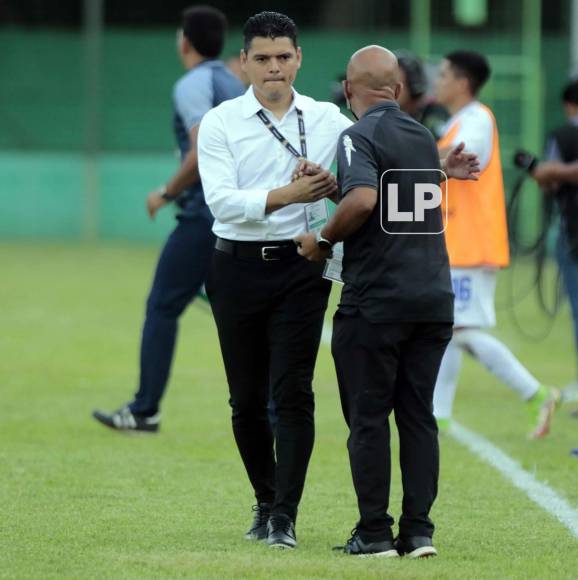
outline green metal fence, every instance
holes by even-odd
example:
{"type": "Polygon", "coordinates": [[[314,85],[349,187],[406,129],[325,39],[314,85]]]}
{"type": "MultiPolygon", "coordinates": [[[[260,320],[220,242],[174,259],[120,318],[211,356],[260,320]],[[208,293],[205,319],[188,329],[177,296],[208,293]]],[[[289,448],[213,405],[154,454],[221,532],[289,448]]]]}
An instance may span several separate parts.
{"type": "MultiPolygon", "coordinates": [[[[177,165],[171,128],[171,88],[181,72],[174,48],[174,32],[168,29],[149,31],[104,30],[97,57],[90,57],[82,33],[45,30],[0,29],[0,45],[4,48],[0,66],[0,198],[0,238],[38,238],[158,240],[165,234],[172,221],[167,211],[155,226],[150,225],[143,210],[145,194],[168,178],[177,165]],[[100,63],[98,75],[86,65],[100,63]]],[[[455,48],[473,48],[488,54],[495,74],[481,96],[494,110],[499,123],[507,182],[512,182],[511,153],[518,145],[540,152],[544,128],[551,128],[563,120],[557,96],[568,74],[569,36],[540,36],[540,3],[536,0],[515,0],[521,10],[513,12],[513,31],[480,34],[464,30],[430,30],[432,14],[415,10],[411,28],[406,31],[341,32],[322,30],[304,30],[300,39],[305,58],[295,87],[317,99],[330,99],[330,84],[344,69],[350,54],[363,45],[375,43],[392,48],[411,48],[434,59],[455,48]]],[[[239,31],[231,33],[225,52],[226,57],[237,53],[242,41],[239,31]]],[[[533,226],[537,209],[535,191],[525,206],[529,230],[533,226]]],[[[430,3],[413,0],[422,7],[430,3]]]]}

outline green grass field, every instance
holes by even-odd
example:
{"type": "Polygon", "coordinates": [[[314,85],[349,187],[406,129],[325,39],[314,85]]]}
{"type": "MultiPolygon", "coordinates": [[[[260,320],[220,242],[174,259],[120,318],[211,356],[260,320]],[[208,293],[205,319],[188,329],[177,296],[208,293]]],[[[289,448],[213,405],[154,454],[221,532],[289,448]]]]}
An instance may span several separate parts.
{"type": "MultiPolygon", "coordinates": [[[[327,346],[321,349],[316,372],[317,438],[297,527],[299,550],[283,554],[242,540],[250,519],[251,491],[232,438],[224,373],[210,312],[196,305],[188,310],[183,320],[176,361],[163,411],[162,432],[157,436],[127,436],[106,430],[89,417],[95,407],[112,409],[128,400],[136,384],[139,336],[145,300],[158,250],[150,247],[1,243],[0,248],[0,413],[0,578],[417,578],[578,578],[578,542],[564,526],[450,437],[442,438],[442,471],[439,497],[432,515],[437,525],[436,543],[441,556],[427,561],[353,559],[331,552],[331,546],[344,542],[357,516],[346,451],[346,429],[341,415],[331,357],[327,346]]],[[[570,456],[570,449],[578,446],[578,422],[562,407],[550,437],[537,443],[525,440],[525,410],[516,397],[471,360],[466,362],[459,390],[456,415],[461,423],[494,443],[578,508],[578,457],[570,456]]],[[[569,311],[564,307],[549,338],[541,343],[526,343],[514,330],[505,311],[499,312],[500,328],[496,331],[544,382],[563,385],[573,379],[575,366],[569,311]]],[[[544,323],[530,300],[519,304],[519,315],[534,330],[544,323]]],[[[400,483],[398,470],[394,468],[392,514],[399,516],[400,483]]],[[[503,274],[500,290],[503,296],[507,274],[503,274]]],[[[529,270],[521,268],[518,275],[525,279],[529,270]]]]}

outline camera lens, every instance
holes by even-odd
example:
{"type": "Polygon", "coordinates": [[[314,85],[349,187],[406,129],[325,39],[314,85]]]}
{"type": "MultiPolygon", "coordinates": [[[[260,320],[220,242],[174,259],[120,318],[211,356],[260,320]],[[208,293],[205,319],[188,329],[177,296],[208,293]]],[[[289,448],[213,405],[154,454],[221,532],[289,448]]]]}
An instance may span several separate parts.
{"type": "Polygon", "coordinates": [[[524,150],[517,150],[514,154],[513,161],[514,165],[519,168],[529,172],[533,170],[538,161],[537,157],[528,152],[524,150]]]}

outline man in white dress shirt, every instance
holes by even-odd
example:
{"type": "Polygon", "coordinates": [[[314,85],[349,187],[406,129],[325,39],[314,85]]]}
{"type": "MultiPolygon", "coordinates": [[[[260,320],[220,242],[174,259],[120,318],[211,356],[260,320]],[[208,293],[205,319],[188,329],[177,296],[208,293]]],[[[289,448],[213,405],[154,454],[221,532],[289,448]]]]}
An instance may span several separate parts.
{"type": "Polygon", "coordinates": [[[319,102],[299,94],[291,87],[301,63],[301,51],[297,44],[295,24],[289,17],[273,12],[264,12],[249,18],[244,29],[244,48],[241,53],[242,66],[252,85],[243,96],[224,103],[206,114],[200,126],[198,142],[199,167],[207,204],[215,218],[213,230],[218,239],[206,287],[216,322],[230,393],[234,436],[256,497],[255,517],[246,539],[265,540],[272,547],[295,548],[295,521],[314,440],[314,401],[312,379],[331,283],[321,277],[323,264],[309,262],[298,254],[293,239],[306,229],[304,205],[335,193],[336,183],[328,169],[334,158],[339,134],[352,123],[332,104],[319,102]],[[320,165],[323,170],[291,182],[291,177],[301,157],[320,165]],[[267,416],[267,403],[271,395],[278,421],[273,435],[267,416]]]}

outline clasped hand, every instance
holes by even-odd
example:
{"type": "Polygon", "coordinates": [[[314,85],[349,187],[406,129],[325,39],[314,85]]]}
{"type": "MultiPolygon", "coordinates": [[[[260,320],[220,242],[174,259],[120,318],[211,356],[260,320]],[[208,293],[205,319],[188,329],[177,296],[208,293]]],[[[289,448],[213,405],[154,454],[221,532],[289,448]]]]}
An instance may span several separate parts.
{"type": "Polygon", "coordinates": [[[334,194],[337,190],[337,184],[336,177],[328,171],[323,169],[320,165],[304,159],[300,160],[293,172],[291,179],[291,187],[293,190],[293,203],[311,203],[330,196],[334,194]]]}
{"type": "MultiPolygon", "coordinates": [[[[328,171],[324,170],[320,165],[304,159],[301,159],[293,172],[291,180],[295,184],[311,182],[315,184],[314,178],[319,179],[323,185],[321,188],[324,192],[311,202],[331,195],[337,191],[337,182],[335,176],[328,171]]],[[[314,233],[305,233],[296,237],[294,241],[298,247],[298,253],[310,261],[323,261],[329,257],[330,252],[320,249],[317,243],[316,237],[314,233]]]]}

